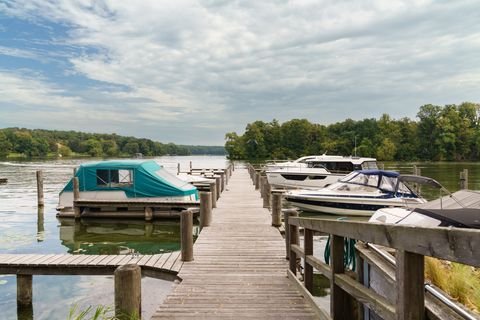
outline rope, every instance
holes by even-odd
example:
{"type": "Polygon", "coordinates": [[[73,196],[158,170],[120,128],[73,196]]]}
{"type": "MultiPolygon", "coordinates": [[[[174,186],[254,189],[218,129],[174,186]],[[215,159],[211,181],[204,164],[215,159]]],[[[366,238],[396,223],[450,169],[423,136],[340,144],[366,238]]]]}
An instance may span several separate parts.
{"type": "MultiPolygon", "coordinates": [[[[356,266],[355,251],[355,246],[356,240],[354,239],[344,238],[344,255],[343,260],[344,268],[348,268],[351,270],[355,270],[356,266]]],[[[331,251],[330,253],[330,241],[331,235],[329,235],[327,241],[324,252],[324,258],[326,263],[329,264],[331,251]]],[[[345,218],[340,218],[337,220],[341,220],[345,218]]]]}

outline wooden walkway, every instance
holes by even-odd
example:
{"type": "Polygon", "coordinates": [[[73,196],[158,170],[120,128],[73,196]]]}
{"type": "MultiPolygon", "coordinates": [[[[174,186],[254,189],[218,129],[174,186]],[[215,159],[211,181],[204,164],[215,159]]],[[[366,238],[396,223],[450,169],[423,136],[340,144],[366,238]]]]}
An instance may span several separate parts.
{"type": "Polygon", "coordinates": [[[142,272],[147,275],[158,278],[175,278],[183,263],[180,258],[180,251],[176,252],[152,255],[82,255],[60,254],[0,254],[0,274],[62,275],[105,275],[112,274],[118,266],[129,264],[136,264],[142,267],[142,272]]]}
{"type": "Polygon", "coordinates": [[[194,261],[184,263],[178,275],[182,280],[155,313],[152,319],[317,319],[314,311],[287,277],[287,262],[285,258],[285,242],[278,230],[271,226],[271,216],[268,210],[263,208],[259,192],[255,191],[246,169],[237,169],[233,174],[226,189],[213,212],[212,225],[203,229],[194,245],[194,261]]]}

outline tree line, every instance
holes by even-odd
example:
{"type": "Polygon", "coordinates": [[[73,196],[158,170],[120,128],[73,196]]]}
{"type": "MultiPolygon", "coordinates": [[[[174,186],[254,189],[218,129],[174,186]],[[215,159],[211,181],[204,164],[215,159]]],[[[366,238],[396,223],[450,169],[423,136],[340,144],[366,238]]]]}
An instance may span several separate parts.
{"type": "Polygon", "coordinates": [[[256,121],[247,125],[244,133],[240,136],[235,132],[228,132],[225,137],[226,141],[225,148],[229,159],[293,159],[304,155],[317,154],[354,155],[368,157],[374,157],[382,161],[413,161],[417,160],[430,161],[475,161],[480,160],[480,127],[479,120],[480,104],[465,102],[459,105],[449,105],[441,106],[429,104],[421,106],[417,114],[417,122],[405,117],[397,120],[384,113],[379,119],[372,118],[356,121],[351,119],[328,125],[313,124],[306,119],[294,119],[281,124],[275,119],[270,122],[256,121]]]}
{"type": "Polygon", "coordinates": [[[23,156],[28,158],[35,157],[43,158],[49,156],[56,156],[60,155],[65,157],[76,156],[107,157],[130,157],[140,153],[144,156],[181,155],[204,154],[216,154],[221,155],[225,154],[225,149],[221,146],[198,146],[178,145],[171,143],[166,144],[150,140],[151,139],[122,136],[115,134],[106,134],[88,133],[72,131],[64,131],[16,128],[0,129],[0,158],[4,158],[10,156],[23,156]]]}

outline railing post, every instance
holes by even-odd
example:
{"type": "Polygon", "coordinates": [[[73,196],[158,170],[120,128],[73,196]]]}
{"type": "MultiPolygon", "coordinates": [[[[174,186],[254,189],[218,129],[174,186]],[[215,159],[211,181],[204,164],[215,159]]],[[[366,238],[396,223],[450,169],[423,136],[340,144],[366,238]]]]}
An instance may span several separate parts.
{"type": "MultiPolygon", "coordinates": [[[[295,209],[285,209],[284,211],[283,209],[284,216],[285,232],[286,252],[286,259],[290,259],[290,251],[291,253],[290,247],[291,243],[290,236],[291,235],[290,230],[289,218],[298,216],[298,211],[295,209]]],[[[296,243],[299,243],[298,237],[299,237],[298,231],[297,229],[296,236],[296,243]]]]}
{"type": "Polygon", "coordinates": [[[305,288],[310,292],[312,292],[313,288],[313,267],[309,264],[307,262],[307,256],[312,256],[313,254],[313,230],[308,229],[304,229],[304,280],[305,288]]]}
{"type": "Polygon", "coordinates": [[[460,171],[460,189],[465,190],[463,189],[468,189],[468,169],[464,169],[461,173],[460,171]]]}
{"type": "Polygon", "coordinates": [[[289,251],[289,268],[292,273],[296,275],[297,259],[297,254],[293,251],[291,249],[291,245],[298,245],[299,243],[298,235],[299,233],[298,227],[294,225],[289,225],[289,238],[290,242],[289,251]]]}
{"type": "Polygon", "coordinates": [[[185,210],[181,212],[181,260],[186,262],[193,261],[193,212],[189,210],[185,210]]]}
{"type": "Polygon", "coordinates": [[[44,205],[44,200],[43,181],[43,171],[39,170],[36,171],[37,189],[37,202],[39,207],[45,206],[44,205]]]}
{"type": "Polygon", "coordinates": [[[115,270],[114,275],[115,299],[115,317],[119,319],[136,319],[140,317],[141,313],[141,267],[135,264],[127,264],[119,267],[115,270]]]}
{"type": "Polygon", "coordinates": [[[255,171],[255,180],[254,182],[255,186],[255,190],[259,190],[260,184],[260,172],[255,171]]]}
{"type": "Polygon", "coordinates": [[[344,273],[344,239],[343,237],[332,234],[330,239],[331,267],[330,296],[330,315],[333,320],[348,319],[354,319],[353,309],[352,300],[348,294],[335,284],[335,274],[340,274],[344,273]]]}
{"type": "Polygon", "coordinates": [[[212,196],[211,192],[199,192],[200,196],[200,227],[201,229],[206,226],[210,226],[212,217],[212,196]]]}
{"type": "Polygon", "coordinates": [[[16,278],[17,284],[17,305],[20,306],[28,306],[32,304],[32,275],[30,274],[17,274],[16,278]]]}
{"type": "Polygon", "coordinates": [[[73,201],[74,199],[73,205],[74,215],[75,219],[81,218],[80,217],[81,213],[81,209],[75,203],[80,197],[79,185],[79,181],[78,177],[74,177],[73,180],[73,201]]]}
{"type": "Polygon", "coordinates": [[[396,310],[396,320],[423,320],[425,315],[424,296],[424,256],[402,250],[396,250],[396,289],[397,293],[396,310]]]}
{"type": "Polygon", "coordinates": [[[276,227],[280,227],[282,223],[281,222],[281,218],[282,200],[282,196],[283,192],[275,190],[271,192],[272,196],[272,226],[276,227]]]}

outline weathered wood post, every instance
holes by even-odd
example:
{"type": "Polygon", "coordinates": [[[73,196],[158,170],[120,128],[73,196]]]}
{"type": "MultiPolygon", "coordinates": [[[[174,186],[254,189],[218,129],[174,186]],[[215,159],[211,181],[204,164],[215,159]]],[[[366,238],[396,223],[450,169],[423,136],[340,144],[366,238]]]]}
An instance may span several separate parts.
{"type": "Polygon", "coordinates": [[[313,254],[313,230],[308,229],[304,229],[304,260],[305,264],[304,269],[304,278],[305,288],[310,292],[312,292],[313,288],[313,268],[310,264],[306,263],[307,259],[307,256],[312,256],[313,254]]]}
{"type": "Polygon", "coordinates": [[[189,164],[189,170],[191,174],[192,171],[192,161],[190,161],[189,164]]]}
{"type": "Polygon", "coordinates": [[[44,232],[44,207],[42,206],[37,208],[37,242],[39,242],[43,241],[43,236],[39,236],[44,232]]]}
{"type": "Polygon", "coordinates": [[[38,206],[44,206],[44,200],[43,181],[43,171],[39,170],[36,171],[37,189],[37,200],[38,206]]]}
{"type": "Polygon", "coordinates": [[[282,203],[282,199],[283,191],[274,190],[272,192],[271,190],[272,198],[272,226],[276,227],[280,227],[282,224],[281,217],[282,203]]]}
{"type": "Polygon", "coordinates": [[[222,179],[218,176],[215,176],[216,186],[216,193],[217,201],[220,197],[221,191],[221,183],[220,179],[222,179]]]}
{"type": "Polygon", "coordinates": [[[260,196],[262,199],[265,197],[264,193],[265,195],[265,190],[264,185],[265,187],[265,181],[266,177],[264,176],[260,176],[259,181],[259,186],[260,196]]]}
{"type": "Polygon", "coordinates": [[[153,211],[152,207],[145,207],[145,212],[144,210],[145,216],[145,221],[151,221],[153,218],[153,211]]]}
{"type": "Polygon", "coordinates": [[[193,212],[189,210],[185,210],[181,212],[181,260],[186,262],[193,261],[193,212]]]}
{"type": "Polygon", "coordinates": [[[260,184],[260,172],[255,171],[255,180],[254,182],[255,186],[255,190],[259,190],[260,184]]]}
{"type": "MultiPolygon", "coordinates": [[[[290,229],[289,218],[292,217],[297,217],[299,214],[297,210],[295,209],[287,209],[283,210],[284,217],[285,231],[286,251],[286,259],[290,259],[290,244],[292,243],[290,239],[291,235],[290,229]]],[[[295,233],[295,243],[299,244],[299,238],[298,227],[295,233]]]]}
{"type": "Polygon", "coordinates": [[[114,273],[115,301],[115,317],[122,320],[125,319],[135,319],[140,318],[141,312],[141,267],[135,264],[127,264],[118,267],[114,273]]]}
{"type": "Polygon", "coordinates": [[[212,193],[210,192],[199,192],[200,196],[200,227],[201,229],[206,226],[210,226],[211,225],[212,215],[212,193]]]}
{"type": "Polygon", "coordinates": [[[396,310],[396,320],[423,320],[425,315],[424,300],[424,256],[402,250],[397,250],[395,255],[396,261],[396,289],[397,293],[396,310]]]}
{"type": "Polygon", "coordinates": [[[463,189],[468,189],[468,169],[464,169],[461,173],[460,171],[460,189],[465,190],[463,189]]]}
{"type": "Polygon", "coordinates": [[[288,255],[289,257],[289,268],[291,272],[295,275],[296,275],[297,263],[297,256],[296,252],[292,251],[291,248],[292,245],[299,245],[299,230],[297,226],[293,225],[289,225],[289,238],[290,242],[288,255]]]}
{"type": "Polygon", "coordinates": [[[28,306],[32,304],[32,275],[30,274],[17,274],[16,278],[17,284],[17,305],[20,306],[28,306]]]}
{"type": "Polygon", "coordinates": [[[331,256],[330,263],[331,269],[330,292],[330,315],[333,320],[348,319],[353,319],[354,315],[352,301],[348,293],[344,291],[334,282],[335,274],[343,274],[345,270],[344,269],[344,239],[343,237],[331,234],[330,237],[330,248],[331,256]]]}
{"type": "MultiPolygon", "coordinates": [[[[416,175],[420,176],[421,174],[421,169],[416,166],[418,165],[413,165],[413,174],[416,175]]],[[[421,192],[421,188],[420,184],[416,183],[414,185],[414,190],[416,193],[420,193],[421,192]]]]}
{"type": "Polygon", "coordinates": [[[177,175],[180,174],[181,170],[180,163],[177,163],[177,175]]]}
{"type": "Polygon", "coordinates": [[[216,208],[217,207],[216,202],[217,204],[217,196],[216,185],[216,181],[212,181],[211,183],[210,181],[210,188],[211,198],[212,208],[216,208]]]}
{"type": "Polygon", "coordinates": [[[79,184],[79,180],[78,177],[74,177],[73,180],[73,196],[74,204],[73,202],[74,215],[75,219],[76,219],[80,218],[81,214],[81,208],[76,205],[76,201],[80,198],[79,184]]]}
{"type": "Polygon", "coordinates": [[[263,204],[263,208],[265,208],[270,209],[270,205],[271,191],[270,185],[268,182],[267,176],[266,178],[265,176],[264,183],[264,191],[263,204]]]}

